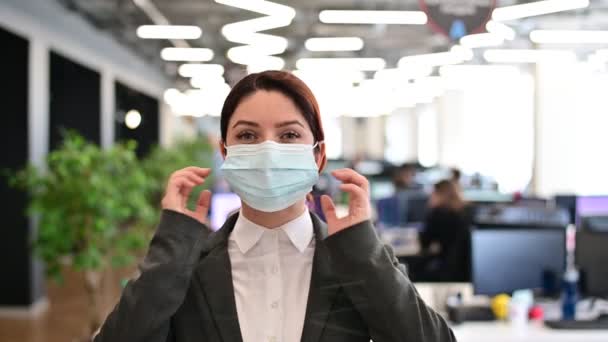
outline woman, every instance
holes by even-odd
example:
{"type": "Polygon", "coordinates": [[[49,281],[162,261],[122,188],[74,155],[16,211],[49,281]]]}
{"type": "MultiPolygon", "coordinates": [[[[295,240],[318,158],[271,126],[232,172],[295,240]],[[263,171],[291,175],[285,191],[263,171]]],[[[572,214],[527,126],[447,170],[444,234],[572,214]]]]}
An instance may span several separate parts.
{"type": "Polygon", "coordinates": [[[437,256],[426,266],[426,273],[429,280],[444,281],[469,281],[470,275],[469,269],[470,259],[470,214],[466,203],[462,198],[458,187],[452,180],[442,180],[435,185],[429,201],[430,210],[426,217],[425,226],[421,236],[422,247],[430,254],[437,256]]]}
{"type": "Polygon", "coordinates": [[[162,204],[163,209],[161,221],[142,266],[141,276],[127,285],[119,303],[107,319],[95,342],[138,341],[366,341],[451,341],[455,338],[444,320],[423,303],[390,249],[381,244],[370,222],[369,186],[365,178],[349,169],[336,170],[331,174],[342,182],[341,189],[350,195],[348,216],[338,218],[331,198],[324,196],[321,202],[327,225],[306,210],[305,199],[326,163],[324,136],[317,103],[308,87],[290,73],[274,71],[248,75],[236,85],[226,99],[221,116],[221,145],[224,158],[223,175],[242,201],[241,212],[230,217],[219,231],[211,234],[204,224],[210,201],[211,192],[202,192],[194,212],[184,206],[192,188],[204,182],[211,169],[190,167],[177,171],[170,177],[162,204]]]}

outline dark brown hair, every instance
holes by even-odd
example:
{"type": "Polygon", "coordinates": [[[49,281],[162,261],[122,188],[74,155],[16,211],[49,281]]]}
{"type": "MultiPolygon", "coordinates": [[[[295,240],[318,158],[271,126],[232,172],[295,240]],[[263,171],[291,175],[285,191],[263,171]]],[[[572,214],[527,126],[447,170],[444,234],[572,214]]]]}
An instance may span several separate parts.
{"type": "Polygon", "coordinates": [[[466,206],[466,203],[463,198],[461,194],[459,189],[453,181],[443,180],[435,184],[434,188],[434,192],[438,194],[442,200],[440,207],[445,207],[457,211],[463,210],[466,206]]]}
{"type": "MultiPolygon", "coordinates": [[[[272,91],[277,91],[290,98],[302,113],[312,132],[316,143],[324,141],[324,133],[321,120],[319,106],[317,101],[312,92],[306,84],[290,72],[282,71],[266,71],[264,72],[251,74],[240,80],[232,89],[226,99],[222,109],[220,121],[222,141],[226,141],[229,122],[235,110],[242,100],[259,90],[272,91]]],[[[326,157],[324,154],[319,170],[323,169],[326,163],[326,157]]]]}

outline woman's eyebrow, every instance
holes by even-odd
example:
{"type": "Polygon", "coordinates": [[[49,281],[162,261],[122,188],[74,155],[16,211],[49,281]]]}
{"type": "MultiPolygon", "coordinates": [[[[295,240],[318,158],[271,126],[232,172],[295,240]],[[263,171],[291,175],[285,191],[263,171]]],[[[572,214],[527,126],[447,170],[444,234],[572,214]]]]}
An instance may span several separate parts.
{"type": "Polygon", "coordinates": [[[287,126],[294,124],[300,125],[300,126],[304,128],[304,126],[300,121],[296,120],[292,120],[290,121],[286,121],[275,124],[275,127],[278,128],[284,127],[287,126]]]}
{"type": "Polygon", "coordinates": [[[243,120],[239,120],[234,124],[232,128],[234,128],[240,125],[252,126],[253,127],[257,127],[261,126],[257,123],[252,121],[243,120]]]}

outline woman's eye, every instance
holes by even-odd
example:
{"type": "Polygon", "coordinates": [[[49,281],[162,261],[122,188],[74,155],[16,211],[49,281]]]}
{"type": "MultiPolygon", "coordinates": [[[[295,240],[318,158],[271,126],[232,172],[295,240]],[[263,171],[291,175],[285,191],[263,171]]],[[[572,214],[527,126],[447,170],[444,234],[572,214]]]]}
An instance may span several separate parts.
{"type": "Polygon", "coordinates": [[[285,132],[281,137],[282,140],[294,140],[299,138],[300,136],[298,133],[294,132],[285,132]]]}
{"type": "Polygon", "coordinates": [[[237,135],[237,139],[241,141],[249,142],[254,141],[256,137],[255,136],[253,133],[249,132],[244,132],[237,135]]]}

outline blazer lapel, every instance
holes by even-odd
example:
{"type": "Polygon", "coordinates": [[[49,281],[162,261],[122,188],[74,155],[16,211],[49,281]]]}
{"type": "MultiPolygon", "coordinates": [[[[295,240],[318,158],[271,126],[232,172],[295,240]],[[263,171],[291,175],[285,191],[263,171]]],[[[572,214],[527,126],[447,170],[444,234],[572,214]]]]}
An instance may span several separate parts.
{"type": "Polygon", "coordinates": [[[327,237],[327,229],[325,224],[315,215],[311,213],[315,235],[315,251],[313,259],[313,265],[304,325],[301,342],[315,342],[319,340],[326,323],[335,296],[340,286],[331,269],[328,250],[323,240],[327,237]]]}
{"type": "Polygon", "coordinates": [[[237,342],[242,341],[242,339],[234,295],[231,268],[227,245],[227,241],[236,221],[238,213],[228,218],[223,227],[211,237],[203,253],[208,253],[203,259],[196,269],[196,275],[198,278],[211,314],[221,337],[224,342],[237,342]]]}

